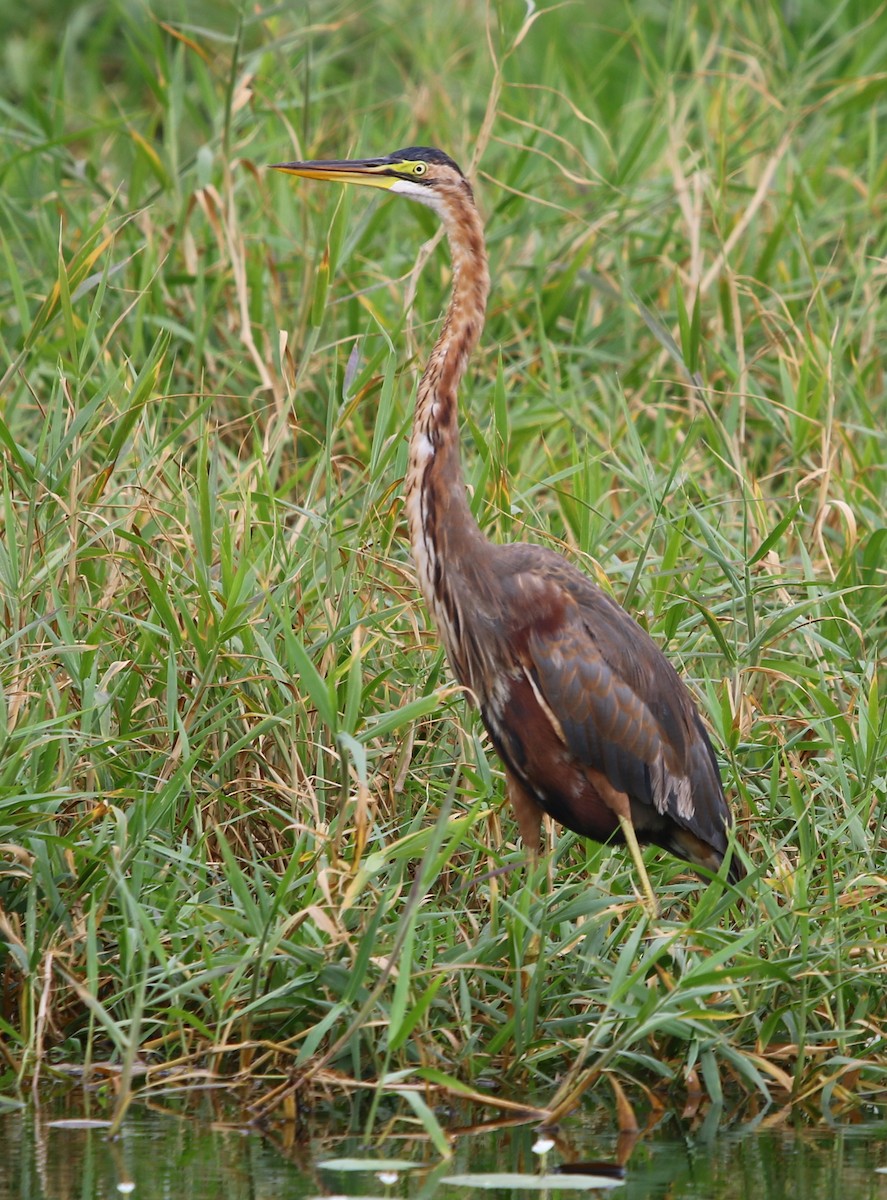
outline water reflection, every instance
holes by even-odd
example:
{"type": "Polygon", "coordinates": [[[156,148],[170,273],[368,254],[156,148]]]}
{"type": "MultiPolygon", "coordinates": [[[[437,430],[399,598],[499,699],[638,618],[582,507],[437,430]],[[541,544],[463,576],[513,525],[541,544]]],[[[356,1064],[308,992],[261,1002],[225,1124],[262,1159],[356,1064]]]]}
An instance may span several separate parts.
{"type": "MultiPolygon", "coordinates": [[[[327,1196],[409,1197],[413,1200],[454,1200],[471,1195],[499,1198],[542,1194],[553,1200],[585,1194],[610,1194],[629,1200],[832,1200],[887,1200],[887,1149],[887,1127],[882,1120],[843,1128],[750,1125],[725,1130],[717,1119],[691,1127],[676,1114],[668,1114],[632,1148],[624,1180],[613,1179],[607,1192],[567,1191],[568,1180],[546,1192],[496,1188],[480,1191],[476,1180],[468,1189],[445,1181],[464,1174],[521,1173],[534,1176],[542,1169],[539,1138],[532,1126],[485,1131],[459,1138],[451,1160],[441,1163],[427,1142],[413,1136],[389,1137],[369,1151],[354,1134],[345,1137],[329,1132],[342,1124],[314,1117],[311,1131],[285,1128],[267,1136],[218,1122],[218,1111],[207,1107],[202,1120],[134,1107],[117,1141],[109,1142],[102,1112],[87,1113],[94,1123],[84,1125],[70,1105],[0,1111],[0,1200],[66,1200],[77,1195],[101,1198],[131,1194],[141,1200],[174,1196],[197,1200],[291,1197],[295,1200],[327,1196]],[[354,1158],[387,1161],[387,1174],[379,1163],[355,1169],[354,1158]]],[[[573,1120],[543,1157],[547,1170],[573,1157],[583,1169],[615,1162],[620,1151],[603,1114],[573,1120]]],[[[388,1130],[405,1128],[401,1120],[388,1130]]]]}
{"type": "Polygon", "coordinates": [[[32,1109],[0,1115],[0,1200],[67,1200],[71,1197],[119,1198],[130,1193],[141,1200],[172,1196],[201,1200],[223,1196],[231,1200],[262,1195],[309,1195],[311,1182],[306,1178],[304,1190],[292,1191],[292,1180],[302,1178],[301,1171],[258,1135],[133,1108],[116,1141],[108,1141],[106,1129],[54,1125],[51,1120],[58,1115],[32,1109]]]}

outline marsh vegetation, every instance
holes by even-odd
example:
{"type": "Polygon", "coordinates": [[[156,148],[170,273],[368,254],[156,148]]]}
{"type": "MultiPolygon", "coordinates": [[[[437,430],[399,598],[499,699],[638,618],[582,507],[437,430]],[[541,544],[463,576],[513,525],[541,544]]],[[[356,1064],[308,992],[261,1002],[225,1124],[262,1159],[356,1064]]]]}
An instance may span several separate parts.
{"type": "Polygon", "coordinates": [[[885,1098],[887,797],[884,653],[887,532],[887,287],[887,13],[866,4],[636,4],[569,5],[529,13],[522,3],[333,3],[308,9],[68,4],[4,14],[0,307],[2,489],[0,719],[0,1039],[3,1088],[105,1063],[121,1093],[224,1079],[254,1115],[288,1116],[302,1095],[384,1084],[445,1154],[435,1095],[477,1092],[554,1104],[593,1094],[644,1108],[663,1093],[794,1106],[818,1117],[885,1098]],[[416,590],[399,499],[414,386],[448,291],[448,262],[430,213],[275,177],[263,167],[286,158],[382,153],[413,143],[441,145],[473,174],[487,223],[495,290],[462,408],[466,475],[483,529],[560,548],[636,616],[685,675],[712,732],[751,871],[740,891],[700,881],[667,855],[646,855],[664,916],[649,921],[627,856],[552,829],[548,856],[529,872],[484,732],[453,683],[416,590]]]}

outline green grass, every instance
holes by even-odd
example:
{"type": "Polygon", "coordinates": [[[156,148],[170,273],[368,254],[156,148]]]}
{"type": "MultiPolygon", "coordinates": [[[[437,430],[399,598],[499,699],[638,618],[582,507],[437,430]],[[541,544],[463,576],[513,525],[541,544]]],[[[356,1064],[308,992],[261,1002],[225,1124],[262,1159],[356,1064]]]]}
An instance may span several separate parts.
{"type": "Polygon", "coordinates": [[[3,0],[0,328],[2,504],[0,554],[0,1078],[5,1091],[74,1064],[114,1061],[149,1090],[224,1075],[253,1113],[287,1114],[293,1091],[387,1080],[440,1149],[435,1113],[409,1087],[475,1088],[567,1107],[606,1073],[640,1106],[649,1088],[770,1098],[817,1115],[884,1098],[887,1063],[887,729],[884,662],[887,566],[887,432],[883,348],[887,320],[887,13],[866,3],[611,3],[566,5],[527,19],[523,3],[414,6],[388,1],[278,9],[71,4],[21,13],[3,0]],[[638,906],[629,858],[553,830],[549,858],[528,874],[494,755],[452,681],[415,588],[400,499],[413,389],[448,291],[444,246],[419,254],[435,223],[417,207],[274,176],[264,165],[290,157],[382,153],[415,142],[440,145],[473,171],[488,227],[495,294],[464,398],[465,469],[482,526],[493,537],[558,546],[625,604],[684,672],[712,729],[752,870],[743,901],[652,852],[647,859],[666,914],[652,926],[638,906]]]}

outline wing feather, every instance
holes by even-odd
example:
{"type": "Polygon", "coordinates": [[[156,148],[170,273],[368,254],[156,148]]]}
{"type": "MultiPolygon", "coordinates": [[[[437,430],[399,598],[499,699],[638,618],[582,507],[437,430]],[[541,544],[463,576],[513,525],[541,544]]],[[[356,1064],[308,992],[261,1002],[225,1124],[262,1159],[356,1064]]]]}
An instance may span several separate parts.
{"type": "Polygon", "coordinates": [[[559,569],[547,582],[560,594],[547,606],[548,620],[536,620],[527,626],[525,670],[558,722],[571,753],[584,764],[603,774],[615,789],[685,825],[694,820],[693,792],[698,784],[719,813],[727,813],[713,752],[686,688],[653,641],[612,601],[581,576],[574,578],[558,562],[559,569]]]}

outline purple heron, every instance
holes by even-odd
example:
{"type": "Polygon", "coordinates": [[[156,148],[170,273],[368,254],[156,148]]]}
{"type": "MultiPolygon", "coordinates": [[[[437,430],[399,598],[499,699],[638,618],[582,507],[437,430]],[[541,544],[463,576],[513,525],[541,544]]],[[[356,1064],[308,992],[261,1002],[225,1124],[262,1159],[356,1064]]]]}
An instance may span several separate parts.
{"type": "MultiPolygon", "coordinates": [[[[657,907],[639,846],[651,842],[695,866],[716,872],[727,855],[731,818],[712,745],[687,687],[650,637],[613,600],[559,554],[533,543],[494,544],[483,535],[469,508],[460,460],[457,391],[482,329],[490,283],[483,227],[469,182],[452,159],[437,149],[410,147],[384,157],[359,160],[321,160],[277,164],[275,169],[302,177],[370,186],[401,195],[432,208],[444,224],[453,261],[453,287],[449,308],[419,384],[410,443],[405,498],[411,544],[422,594],[442,639],[454,674],[478,705],[486,729],[504,765],[508,793],[526,848],[537,853],[543,812],[571,830],[600,842],[623,841],[632,853],[651,911],[657,907]]],[[[736,883],[745,872],[735,856],[731,856],[726,877],[736,883]]]]}

